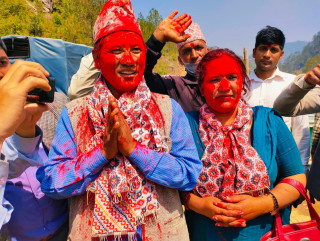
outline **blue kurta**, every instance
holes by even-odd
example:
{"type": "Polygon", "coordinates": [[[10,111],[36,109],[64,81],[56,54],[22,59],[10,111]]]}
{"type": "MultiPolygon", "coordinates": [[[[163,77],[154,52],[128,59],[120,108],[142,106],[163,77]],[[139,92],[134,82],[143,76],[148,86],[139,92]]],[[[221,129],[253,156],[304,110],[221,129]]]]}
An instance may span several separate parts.
{"type": "MultiPolygon", "coordinates": [[[[89,152],[78,156],[77,147],[71,123],[69,117],[66,107],[61,113],[57,126],[55,136],[52,142],[48,160],[45,161],[43,166],[38,169],[37,174],[37,178],[40,182],[42,191],[47,195],[56,199],[68,198],[72,196],[83,194],[89,185],[99,176],[102,169],[109,161],[103,155],[99,145],[89,152]]],[[[178,189],[183,191],[192,190],[196,184],[197,180],[202,168],[202,164],[197,155],[196,148],[191,133],[188,121],[182,109],[175,101],[171,99],[173,116],[172,117],[170,136],[172,143],[172,147],[170,153],[156,152],[140,145],[136,147],[128,159],[139,168],[148,179],[158,184],[168,187],[178,189]]]]}
{"type": "MultiPolygon", "coordinates": [[[[56,199],[67,198],[84,193],[89,185],[99,176],[102,169],[109,161],[104,156],[99,145],[87,153],[78,155],[74,132],[70,120],[66,107],[62,112],[57,125],[55,136],[52,142],[48,160],[37,170],[37,177],[41,184],[42,191],[47,195],[56,199]]],[[[157,152],[138,144],[128,159],[140,169],[146,178],[160,185],[185,191],[193,189],[197,182],[197,180],[202,168],[202,164],[198,157],[196,149],[191,133],[188,121],[182,109],[175,101],[171,99],[172,109],[172,119],[171,123],[170,136],[172,147],[169,153],[157,152]]],[[[139,225],[135,240],[141,240],[141,229],[139,225]]],[[[175,201],[180,203],[180,200],[175,201]]]]}
{"type": "MultiPolygon", "coordinates": [[[[291,133],[279,114],[274,109],[257,106],[252,108],[254,112],[253,117],[253,123],[251,135],[252,145],[257,151],[267,167],[272,190],[277,181],[289,176],[304,173],[304,171],[299,152],[291,133]]],[[[236,228],[230,227],[226,228],[220,227],[216,227],[214,221],[200,214],[190,211],[186,211],[186,215],[191,241],[214,241],[218,240],[233,241],[252,241],[260,240],[261,236],[271,229],[273,222],[273,218],[270,214],[263,215],[253,220],[247,222],[247,227],[243,228],[236,228]]],[[[200,159],[206,147],[202,143],[198,128],[199,124],[199,112],[189,112],[187,115],[200,159]]],[[[290,208],[282,209],[282,217],[284,225],[289,223],[290,212],[290,208]]]]}

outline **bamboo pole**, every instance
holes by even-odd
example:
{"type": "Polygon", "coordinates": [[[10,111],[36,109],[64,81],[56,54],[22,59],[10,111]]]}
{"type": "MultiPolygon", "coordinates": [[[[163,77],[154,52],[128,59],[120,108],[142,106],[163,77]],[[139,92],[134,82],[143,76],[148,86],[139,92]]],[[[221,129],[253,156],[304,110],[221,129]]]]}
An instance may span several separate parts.
{"type": "Polygon", "coordinates": [[[244,54],[243,61],[246,68],[247,75],[249,75],[249,70],[250,72],[249,67],[249,62],[248,53],[246,49],[247,48],[243,48],[243,56],[244,54]]]}

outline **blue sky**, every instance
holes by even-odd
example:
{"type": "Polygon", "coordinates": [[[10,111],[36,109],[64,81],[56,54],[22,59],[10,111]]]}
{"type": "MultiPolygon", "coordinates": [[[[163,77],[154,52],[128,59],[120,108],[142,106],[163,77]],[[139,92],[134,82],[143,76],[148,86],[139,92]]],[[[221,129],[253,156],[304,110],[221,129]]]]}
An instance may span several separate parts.
{"type": "Polygon", "coordinates": [[[242,48],[245,46],[250,54],[254,45],[256,33],[261,29],[267,25],[271,25],[280,29],[284,32],[287,42],[293,42],[298,40],[311,41],[313,35],[320,31],[320,0],[192,0],[131,0],[136,16],[140,11],[145,17],[151,8],[155,8],[163,18],[167,17],[173,10],[177,9],[180,15],[185,12],[191,15],[194,22],[199,23],[207,39],[207,45],[212,46],[227,47],[242,55],[242,48]]]}

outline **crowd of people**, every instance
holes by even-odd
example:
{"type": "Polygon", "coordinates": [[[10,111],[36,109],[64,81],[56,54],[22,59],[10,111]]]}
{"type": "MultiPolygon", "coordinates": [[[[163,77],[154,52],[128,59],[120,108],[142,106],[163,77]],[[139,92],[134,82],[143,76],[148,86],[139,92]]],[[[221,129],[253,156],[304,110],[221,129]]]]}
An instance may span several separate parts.
{"type": "Polygon", "coordinates": [[[53,104],[29,103],[27,99],[29,91],[37,87],[49,92],[48,73],[39,63],[20,61],[10,64],[4,42],[0,39],[0,151],[0,240],[43,241],[84,240],[115,240],[142,241],[171,240],[175,241],[258,240],[272,228],[275,213],[280,212],[283,224],[290,223],[291,204],[299,198],[299,192],[293,187],[280,181],[287,178],[294,179],[307,186],[313,196],[320,200],[320,182],[318,178],[320,170],[320,148],[315,148],[311,168],[308,163],[310,155],[310,137],[307,117],[298,115],[320,112],[320,64],[305,75],[297,76],[281,72],[277,66],[284,53],[285,35],[278,28],[267,26],[258,32],[253,52],[256,68],[249,76],[241,59],[230,49],[209,49],[199,25],[191,21],[191,16],[175,11],[162,21],[145,44],[129,0],[109,0],[105,4],[94,25],[92,53],[82,58],[78,72],[72,78],[67,96],[56,91],[53,104]],[[161,75],[152,72],[167,41],[177,43],[178,62],[186,68],[186,76],[161,75]]]}

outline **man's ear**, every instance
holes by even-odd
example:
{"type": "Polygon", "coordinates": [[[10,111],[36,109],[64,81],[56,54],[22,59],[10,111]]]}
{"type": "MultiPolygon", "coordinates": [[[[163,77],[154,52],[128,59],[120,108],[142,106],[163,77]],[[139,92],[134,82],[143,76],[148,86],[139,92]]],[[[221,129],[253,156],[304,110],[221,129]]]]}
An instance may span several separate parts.
{"type": "Polygon", "coordinates": [[[210,51],[209,47],[206,45],[206,54],[210,51]]]}
{"type": "Polygon", "coordinates": [[[100,66],[100,64],[98,60],[98,56],[97,52],[95,48],[93,48],[92,51],[93,58],[94,60],[95,68],[97,69],[101,69],[100,66]]]}
{"type": "Polygon", "coordinates": [[[284,54],[284,51],[282,49],[281,54],[279,60],[279,62],[282,58],[284,54]]]}
{"type": "Polygon", "coordinates": [[[255,58],[255,54],[256,50],[254,47],[252,55],[253,57],[254,58],[255,58]]]}

